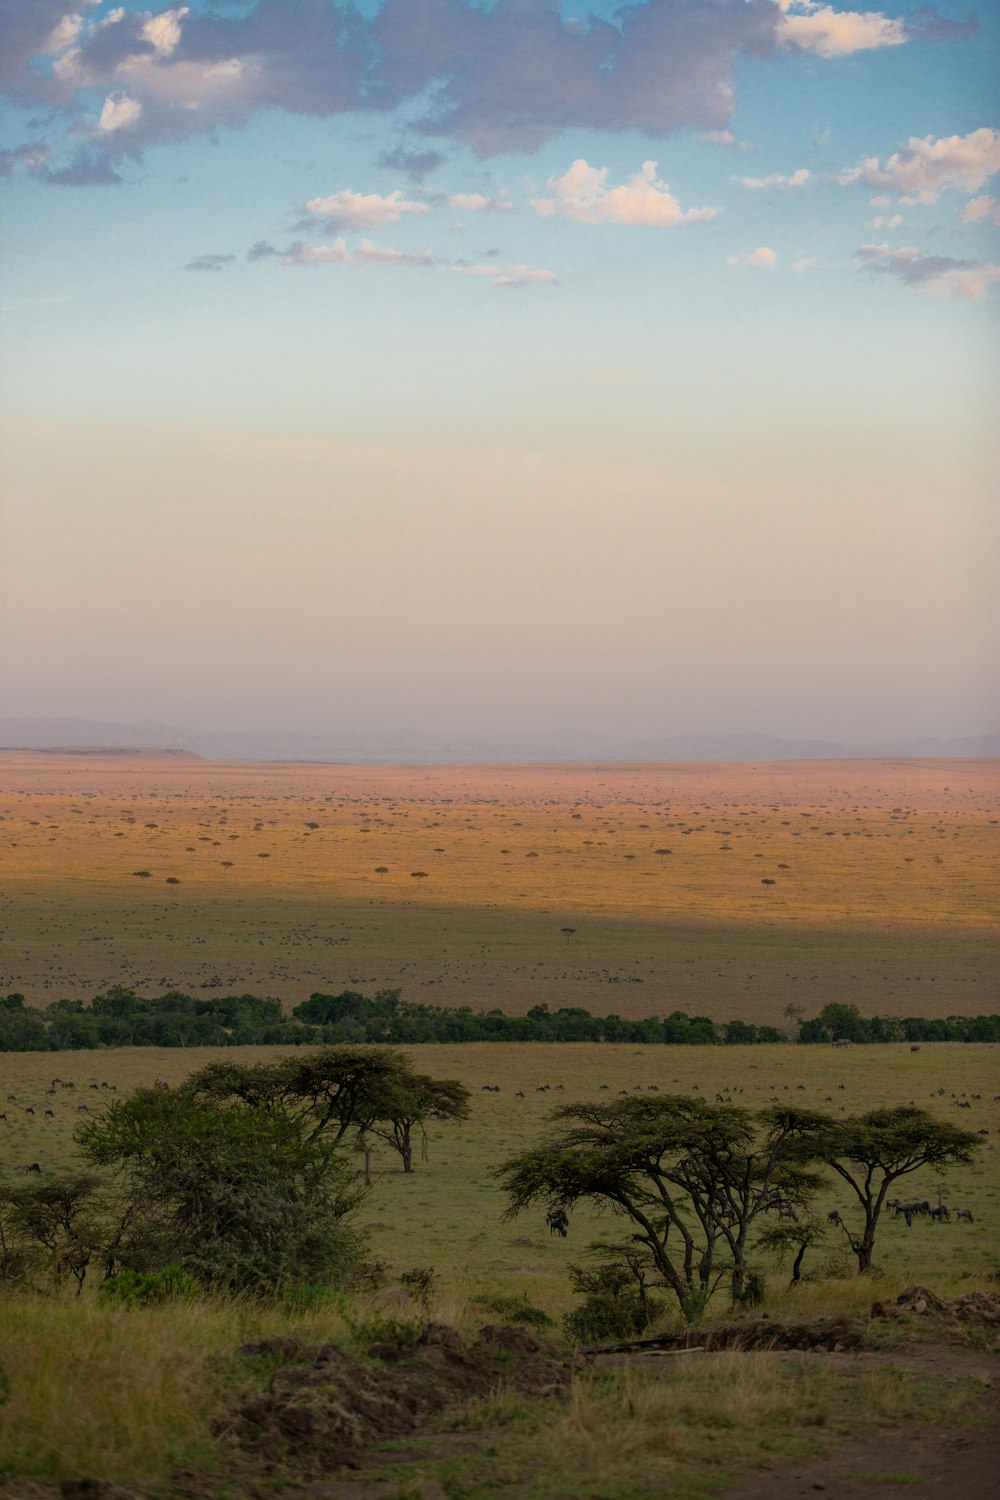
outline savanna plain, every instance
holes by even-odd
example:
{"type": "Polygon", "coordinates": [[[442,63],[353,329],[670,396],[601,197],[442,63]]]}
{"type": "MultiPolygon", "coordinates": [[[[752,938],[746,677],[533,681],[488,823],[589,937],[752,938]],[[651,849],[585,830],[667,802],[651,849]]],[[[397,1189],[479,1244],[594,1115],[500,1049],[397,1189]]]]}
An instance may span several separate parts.
{"type": "MultiPolygon", "coordinates": [[[[0,1495],[112,1495],[111,1483],[141,1496],[307,1494],[461,1500],[461,1496],[641,1497],[800,1493],[781,1477],[809,1462],[831,1493],[924,1492],[925,1470],[891,1457],[887,1430],[967,1438],[967,1454],[980,1453],[995,1373],[996,1326],[925,1312],[872,1320],[868,1309],[918,1283],[948,1302],[976,1291],[995,1304],[998,1274],[1000,1070],[991,1044],[855,1046],[440,1045],[404,1049],[419,1071],[463,1082],[472,1096],[468,1119],[430,1124],[427,1156],[408,1174],[388,1147],[375,1146],[371,1186],[357,1213],[380,1275],[328,1298],[317,1288],[274,1301],[185,1298],[138,1307],[103,1300],[92,1283],[6,1291],[0,1298],[0,1495]],[[367,1370],[373,1345],[433,1321],[453,1326],[475,1351],[475,1330],[528,1308],[534,1334],[565,1352],[562,1319],[578,1301],[569,1277],[593,1240],[620,1235],[620,1220],[577,1206],[565,1237],[548,1233],[542,1208],[508,1219],[496,1167],[542,1138],[553,1106],[657,1091],[758,1108],[789,1101],[837,1115],[912,1103],[980,1135],[971,1163],[903,1178],[902,1195],[949,1206],[949,1221],[883,1216],[873,1271],[860,1277],[830,1213],[852,1209],[843,1185],[830,1173],[815,1202],[823,1229],[792,1286],[787,1262],[763,1256],[764,1310],[777,1326],[836,1319],[863,1333],[863,1348],[622,1356],[578,1363],[524,1388],[506,1365],[413,1431],[392,1430],[351,1479],[300,1463],[288,1432],[264,1446],[222,1418],[318,1346],[334,1344],[367,1370]]],[[[221,765],[179,755],[0,754],[0,988],[40,1006],[128,984],[144,995],[254,992],[293,1006],[315,991],[400,989],[404,999],[522,1014],[539,1003],[635,1018],[677,1011],[794,1029],[794,1017],[842,1000],[869,1015],[948,1017],[997,1009],[996,861],[1000,776],[996,762],[934,761],[462,768],[221,765]]],[[[44,1181],[80,1167],[76,1128],[134,1088],[183,1080],[223,1054],[207,1049],[136,1049],[0,1055],[0,1143],[5,1184],[20,1184],[33,1163],[44,1181]]],[[[740,1319],[721,1292],[703,1316],[707,1328],[740,1319]]],[[[273,1061],[275,1048],[224,1049],[227,1062],[273,1061]]],[[[653,1332],[681,1326],[668,1307],[653,1332]]]]}

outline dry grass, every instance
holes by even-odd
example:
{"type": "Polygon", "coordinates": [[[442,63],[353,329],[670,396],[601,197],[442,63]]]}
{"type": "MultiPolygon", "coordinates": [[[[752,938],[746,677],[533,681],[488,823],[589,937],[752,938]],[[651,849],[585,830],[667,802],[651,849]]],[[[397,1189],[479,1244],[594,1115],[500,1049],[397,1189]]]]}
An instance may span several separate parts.
{"type": "Polygon", "coordinates": [[[876,1430],[914,1416],[932,1416],[939,1424],[959,1420],[973,1409],[982,1387],[917,1380],[887,1365],[856,1368],[833,1361],[765,1354],[691,1354],[641,1367],[635,1365],[577,1377],[567,1402],[556,1409],[523,1412],[504,1394],[477,1409],[475,1418],[509,1430],[495,1435],[488,1468],[476,1459],[424,1471],[446,1475],[458,1495],[501,1493],[510,1500],[648,1500],[668,1494],[679,1499],[710,1496],[727,1485],[741,1469],[786,1458],[822,1454],[832,1449],[840,1435],[876,1430]]]}
{"type": "Polygon", "coordinates": [[[209,1420],[219,1396],[219,1380],[206,1360],[252,1339],[292,1333],[312,1342],[344,1336],[346,1324],[334,1310],[306,1315],[210,1301],[182,1302],[131,1310],[102,1304],[96,1297],[71,1298],[8,1293],[0,1299],[0,1343],[5,1400],[0,1405],[0,1475],[45,1478],[97,1475],[125,1484],[158,1483],[175,1467],[217,1468],[223,1460],[209,1433],[209,1420]]]}
{"type": "Polygon", "coordinates": [[[521,1012],[540,1001],[632,1016],[686,1011],[779,1024],[790,1001],[813,1013],[832,999],[891,1014],[972,1013],[990,1008],[996,980],[994,855],[1000,773],[996,762],[930,761],[601,766],[404,768],[225,765],[193,760],[116,759],[0,754],[0,850],[5,922],[0,944],[0,990],[17,989],[38,1000],[89,995],[117,981],[154,993],[171,986],[276,994],[292,1004],[319,988],[401,986],[407,998],[521,1012]]]}

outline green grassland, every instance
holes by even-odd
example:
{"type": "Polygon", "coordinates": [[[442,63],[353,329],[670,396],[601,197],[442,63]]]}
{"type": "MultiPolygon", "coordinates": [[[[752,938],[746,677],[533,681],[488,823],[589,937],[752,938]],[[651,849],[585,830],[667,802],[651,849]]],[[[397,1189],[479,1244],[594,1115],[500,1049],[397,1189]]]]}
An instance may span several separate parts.
{"type": "Polygon", "coordinates": [[[539,1002],[631,1017],[685,1012],[780,1026],[789,1003],[812,1015],[831,1000],[857,1004],[865,1014],[944,1016],[992,1010],[1000,971],[996,918],[1000,897],[996,860],[1000,775],[996,762],[930,761],[619,767],[287,767],[7,754],[0,759],[0,992],[21,991],[31,1003],[89,996],[119,982],[148,995],[172,988],[275,995],[291,1007],[318,989],[400,987],[408,1000],[523,1013],[539,1002]]]}
{"type": "MultiPolygon", "coordinates": [[[[903,1197],[927,1197],[974,1211],[974,1225],[884,1219],[873,1275],[858,1278],[835,1231],[806,1259],[804,1282],[791,1289],[787,1271],[766,1263],[770,1316],[790,1319],[862,1313],[872,1301],[917,1281],[947,1296],[996,1286],[1000,1193],[1000,1047],[974,1044],[860,1047],[665,1047],[475,1044],[404,1048],[417,1067],[463,1080],[473,1093],[469,1120],[431,1129],[429,1158],[408,1175],[385,1147],[374,1155],[375,1181],[358,1214],[386,1271],[383,1285],[342,1304],[296,1307],[211,1299],[135,1309],[104,1305],[89,1285],[82,1296],[6,1294],[0,1301],[0,1362],[7,1389],[0,1411],[0,1497],[36,1494],[27,1483],[96,1474],[156,1495],[242,1495],[231,1450],[210,1435],[212,1420],[244,1377],[231,1352],[245,1341],[279,1336],[352,1345],[352,1322],[434,1316],[469,1330],[496,1319],[487,1302],[498,1296],[525,1298],[549,1315],[558,1342],[561,1316],[574,1304],[567,1272],[593,1237],[617,1238],[617,1221],[578,1209],[566,1240],[548,1235],[540,1210],[508,1223],[493,1174],[501,1160],[538,1140],[550,1109],[571,1100],[605,1098],[638,1088],[728,1096],[749,1107],[782,1098],[838,1113],[912,1099],[965,1127],[988,1131],[976,1163],[948,1174],[918,1173],[900,1183],[903,1197]],[[417,1305],[398,1278],[421,1267],[438,1273],[428,1308],[417,1305]],[[170,1476],[179,1470],[189,1477],[176,1491],[170,1476]]],[[[715,1494],[745,1467],[828,1452],[843,1438],[912,1418],[943,1424],[974,1418],[983,1387],[961,1370],[957,1379],[920,1366],[918,1350],[903,1367],[774,1354],[731,1355],[580,1375],[563,1402],[544,1407],[504,1390],[455,1414],[456,1439],[430,1431],[405,1444],[398,1463],[378,1472],[399,1477],[399,1497],[498,1495],[505,1500],[648,1500],[667,1492],[693,1500],[715,1494]]],[[[96,1053],[4,1054],[0,1063],[0,1152],[4,1181],[24,1183],[23,1166],[37,1160],[45,1178],[75,1165],[74,1129],[118,1093],[159,1080],[175,1084],[219,1054],[208,1049],[126,1049],[96,1053]]],[[[278,1049],[227,1049],[227,1059],[269,1061],[278,1049]]],[[[844,1191],[831,1179],[819,1207],[848,1209],[844,1191]]],[[[729,1315],[722,1295],[709,1307],[710,1320],[729,1315]]],[[[894,1325],[878,1325],[890,1340],[906,1334],[894,1325]]]]}
{"type": "MultiPolygon", "coordinates": [[[[869,1047],[648,1047],[572,1044],[470,1045],[403,1048],[421,1070],[463,1081],[473,1093],[472,1114],[467,1122],[432,1127],[428,1161],[407,1175],[386,1146],[375,1151],[375,1184],[360,1213],[375,1252],[395,1272],[430,1266],[438,1273],[441,1312],[464,1323],[477,1315],[471,1299],[488,1286],[492,1293],[523,1294],[557,1319],[573,1304],[566,1269],[593,1237],[615,1237],[616,1221],[577,1211],[567,1240],[548,1236],[541,1212],[503,1223],[504,1202],[492,1175],[501,1161],[538,1140],[549,1112],[563,1102],[604,1097],[655,1084],[661,1092],[698,1092],[710,1100],[722,1092],[744,1106],[762,1107],[775,1097],[821,1109],[857,1113],[884,1103],[916,1102],[967,1128],[989,1130],[976,1164],[941,1178],[945,1203],[974,1211],[974,1225],[885,1220],[876,1261],[894,1286],[929,1278],[935,1286],[957,1289],[965,1279],[986,1280],[997,1264],[996,1245],[1000,1236],[1000,1101],[1000,1047],[926,1043],[917,1054],[904,1045],[869,1047]],[[958,1109],[955,1095],[967,1097],[970,1109],[958,1109]],[[483,1084],[499,1084],[500,1093],[483,1091],[483,1084]]],[[[0,1155],[8,1180],[17,1180],[26,1165],[36,1160],[46,1174],[68,1168],[74,1161],[73,1130],[108,1098],[107,1082],[121,1092],[159,1079],[174,1084],[218,1054],[206,1049],[141,1049],[88,1053],[0,1055],[0,1155]]],[[[796,1291],[797,1305],[863,1304],[872,1295],[866,1282],[821,1278],[796,1291]]],[[[832,1231],[827,1244],[808,1258],[805,1270],[836,1269],[843,1259],[843,1239],[832,1231]]],[[[937,1198],[938,1181],[925,1171],[901,1183],[901,1196],[937,1198]]],[[[226,1049],[227,1059],[253,1061],[274,1057],[276,1048],[226,1049]]],[[[820,1207],[848,1209],[845,1190],[832,1181],[820,1207]]],[[[785,1276],[772,1267],[774,1296],[784,1296],[785,1276]]]]}

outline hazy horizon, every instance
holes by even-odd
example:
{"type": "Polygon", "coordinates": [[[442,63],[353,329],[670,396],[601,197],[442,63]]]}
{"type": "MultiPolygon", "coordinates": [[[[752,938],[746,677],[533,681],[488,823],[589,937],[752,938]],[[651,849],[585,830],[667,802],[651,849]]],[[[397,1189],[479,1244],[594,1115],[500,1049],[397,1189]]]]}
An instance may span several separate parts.
{"type": "Polygon", "coordinates": [[[198,732],[619,738],[760,734],[854,743],[985,734],[999,722],[994,663],[999,659],[995,416],[1000,144],[993,85],[1000,12],[969,0],[827,3],[823,0],[594,0],[582,9],[558,0],[191,0],[185,7],[148,0],[41,0],[1,8],[4,220],[0,437],[3,715],[176,723],[198,732]]]}

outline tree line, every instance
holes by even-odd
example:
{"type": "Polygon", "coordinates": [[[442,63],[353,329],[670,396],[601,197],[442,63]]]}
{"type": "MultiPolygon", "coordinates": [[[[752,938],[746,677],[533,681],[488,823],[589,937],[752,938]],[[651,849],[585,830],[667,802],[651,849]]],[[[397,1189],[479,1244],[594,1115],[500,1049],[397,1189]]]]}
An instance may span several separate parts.
{"type": "Polygon", "coordinates": [[[798,1043],[977,1042],[1000,1042],[1000,1014],[946,1018],[863,1016],[856,1006],[831,1002],[814,1017],[805,1020],[795,1007],[788,1007],[789,1031],[736,1019],[722,1023],[676,1010],[664,1018],[625,1019],[616,1015],[594,1016],[584,1008],[535,1005],[524,1016],[511,1016],[498,1009],[481,1011],[405,1001],[397,989],[381,989],[372,997],[348,989],[335,995],[316,992],[286,1015],[279,999],[251,995],[193,996],[175,990],[147,999],[125,986],[114,986],[87,1002],[64,999],[34,1008],[17,992],[0,999],[0,1051],[56,1051],[141,1046],[167,1047],[273,1045],[337,1045],[345,1043],[586,1042],[687,1045],[741,1045],[798,1043]]]}

